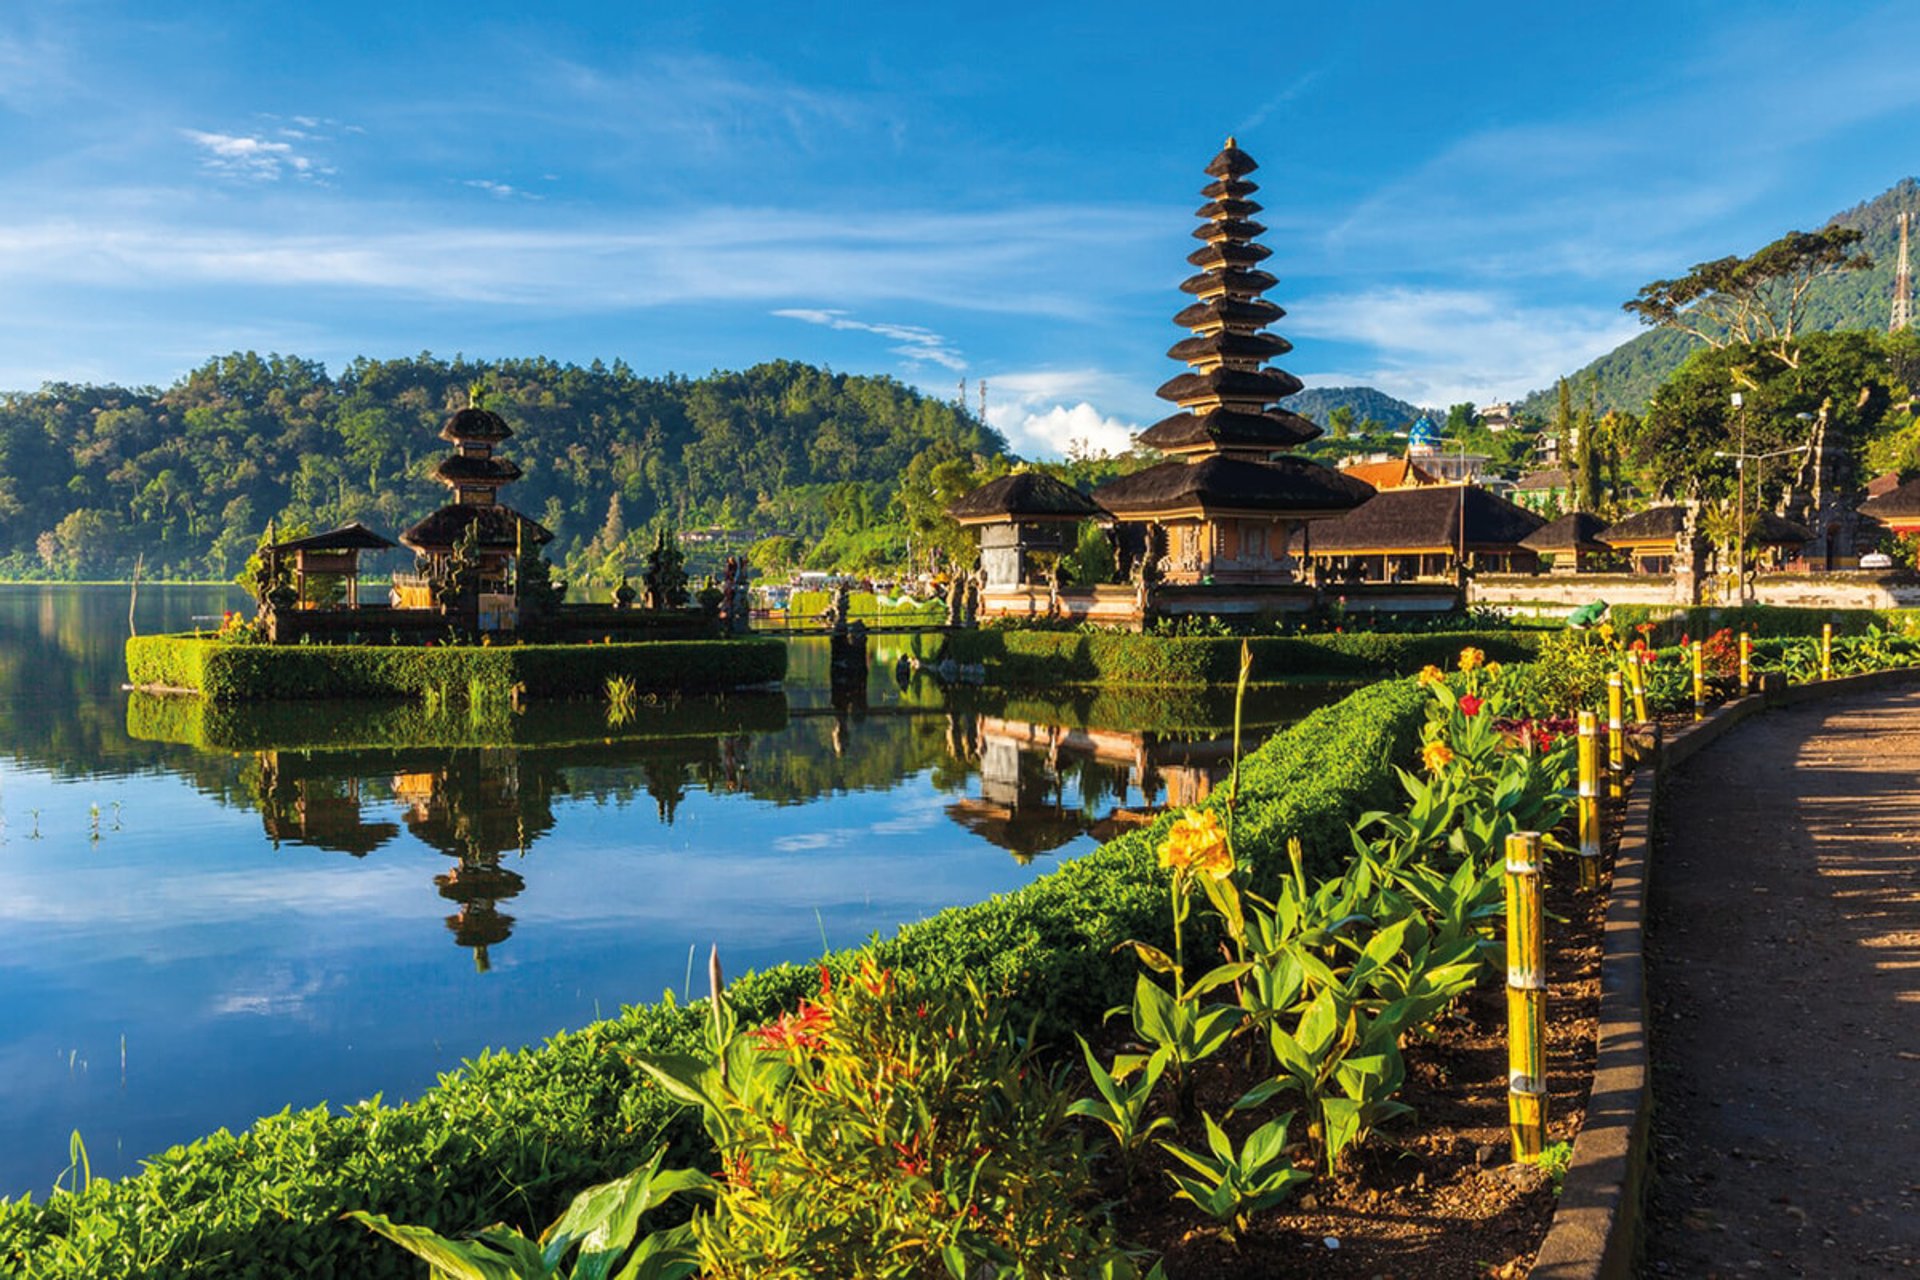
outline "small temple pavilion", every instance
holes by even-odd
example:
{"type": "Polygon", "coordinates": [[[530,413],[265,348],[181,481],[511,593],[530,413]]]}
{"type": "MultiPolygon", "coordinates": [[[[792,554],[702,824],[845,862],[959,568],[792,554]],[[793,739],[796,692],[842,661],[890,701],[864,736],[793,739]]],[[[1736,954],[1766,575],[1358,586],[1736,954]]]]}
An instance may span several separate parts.
{"type": "MultiPolygon", "coordinates": [[[[513,434],[500,415],[478,407],[467,407],[449,417],[439,436],[455,446],[455,451],[439,463],[433,474],[451,491],[453,500],[403,532],[400,540],[425,562],[425,577],[430,580],[437,566],[443,565],[471,528],[477,531],[478,577],[482,611],[487,611],[486,597],[511,597],[511,568],[526,540],[543,546],[554,536],[536,522],[499,502],[499,490],[523,474],[511,460],[495,456],[494,449],[513,434]]],[[[429,607],[434,603],[426,582],[409,582],[396,585],[397,603],[403,607],[429,607]]]]}
{"type": "Polygon", "coordinates": [[[1302,547],[1320,569],[1323,582],[1400,582],[1454,578],[1463,567],[1494,573],[1535,572],[1539,556],[1522,541],[1546,523],[1543,518],[1480,487],[1460,483],[1384,490],[1341,518],[1314,523],[1302,547]]]}
{"type": "Polygon", "coordinates": [[[398,545],[357,521],[326,532],[293,539],[271,542],[266,549],[269,580],[278,580],[282,570],[290,571],[293,609],[306,609],[337,603],[353,609],[358,607],[359,556],[363,552],[379,552],[393,549],[398,545]]]}
{"type": "Polygon", "coordinates": [[[1018,471],[995,480],[965,495],[949,508],[949,515],[963,526],[979,529],[981,568],[985,587],[1017,587],[1032,580],[1035,555],[1064,555],[1075,550],[1080,524],[1106,514],[1088,497],[1054,477],[1036,471],[1018,471]]]}
{"type": "Polygon", "coordinates": [[[1865,500],[1858,508],[1860,514],[1873,520],[1887,531],[1896,535],[1920,534],[1920,476],[1865,500]]]}
{"type": "Polygon", "coordinates": [[[1361,481],[1376,490],[1383,490],[1439,484],[1442,478],[1424,468],[1409,455],[1404,454],[1397,457],[1376,457],[1369,459],[1344,461],[1339,469],[1342,474],[1361,481]]]}
{"type": "Polygon", "coordinates": [[[1101,485],[1091,497],[1119,523],[1145,526],[1142,544],[1149,575],[1170,585],[1287,586],[1301,580],[1289,546],[1306,521],[1346,513],[1372,495],[1368,485],[1307,460],[1285,456],[1287,451],[1319,436],[1319,426],[1275,404],[1303,387],[1298,378],[1265,362],[1291,350],[1290,342],[1264,329],[1285,312],[1260,296],[1278,281],[1258,266],[1271,252],[1255,240],[1266,228],[1250,219],[1262,207],[1248,198],[1259,188],[1246,178],[1257,163],[1230,138],[1204,170],[1213,180],[1202,189],[1201,224],[1192,234],[1204,244],[1187,259],[1199,270],[1179,287],[1196,299],[1174,318],[1194,335],[1174,345],[1167,354],[1191,368],[1160,387],[1157,394],[1180,408],[1138,436],[1138,444],[1170,456],[1167,461],[1101,485]]]}
{"type": "Polygon", "coordinates": [[[1638,574],[1665,575],[1673,572],[1686,526],[1686,509],[1678,505],[1661,505],[1632,514],[1610,525],[1599,534],[1600,541],[1627,556],[1631,571],[1638,574]]]}
{"type": "Polygon", "coordinates": [[[1612,549],[1599,537],[1605,531],[1606,522],[1594,515],[1584,512],[1570,512],[1521,539],[1520,545],[1533,551],[1548,562],[1550,571],[1556,573],[1575,573],[1587,571],[1590,557],[1609,555],[1612,549]]]}

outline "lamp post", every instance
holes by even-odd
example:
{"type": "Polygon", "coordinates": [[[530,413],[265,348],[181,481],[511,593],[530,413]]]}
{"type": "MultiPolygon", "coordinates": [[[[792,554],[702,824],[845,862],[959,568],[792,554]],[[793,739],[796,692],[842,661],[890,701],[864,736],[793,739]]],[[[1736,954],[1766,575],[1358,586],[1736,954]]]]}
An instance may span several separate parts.
{"type": "MultiPolygon", "coordinates": [[[[1741,451],[1715,450],[1713,456],[1717,458],[1731,458],[1735,460],[1738,479],[1736,506],[1737,547],[1736,556],[1739,604],[1747,603],[1746,548],[1747,534],[1744,501],[1745,464],[1803,452],[1811,446],[1807,442],[1794,447],[1754,454],[1741,451]]],[[[1740,393],[1736,392],[1732,398],[1737,410],[1741,403],[1740,393]]],[[[1741,444],[1745,444],[1744,414],[1742,419],[1741,444]]]]}

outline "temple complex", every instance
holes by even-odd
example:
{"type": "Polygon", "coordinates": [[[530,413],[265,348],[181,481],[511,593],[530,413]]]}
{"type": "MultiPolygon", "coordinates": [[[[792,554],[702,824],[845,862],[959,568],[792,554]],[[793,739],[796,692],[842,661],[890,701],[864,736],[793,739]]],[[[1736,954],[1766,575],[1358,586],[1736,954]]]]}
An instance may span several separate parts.
{"type": "Polygon", "coordinates": [[[1255,240],[1266,228],[1251,219],[1262,207],[1248,198],[1259,188],[1246,177],[1258,164],[1231,139],[1204,171],[1214,180],[1203,188],[1202,225],[1192,234],[1204,244],[1187,259],[1199,271],[1179,287],[1197,299],[1174,318],[1194,335],[1174,345],[1167,354],[1191,367],[1157,390],[1181,410],[1142,432],[1138,443],[1170,456],[1168,461],[1104,484],[1091,497],[1119,522],[1144,525],[1144,573],[1168,584],[1287,586],[1301,581],[1289,547],[1304,521],[1344,513],[1372,496],[1369,485],[1285,452],[1322,434],[1313,422],[1275,405],[1304,385],[1297,377],[1265,362],[1292,349],[1289,341],[1264,329],[1285,311],[1261,296],[1277,279],[1258,266],[1271,252],[1255,240]]]}

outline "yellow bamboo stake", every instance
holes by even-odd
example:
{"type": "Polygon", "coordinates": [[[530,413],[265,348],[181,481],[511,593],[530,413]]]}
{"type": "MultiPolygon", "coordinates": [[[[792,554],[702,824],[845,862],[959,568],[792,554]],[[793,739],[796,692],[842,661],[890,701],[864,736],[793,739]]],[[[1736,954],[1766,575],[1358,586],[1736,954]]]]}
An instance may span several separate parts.
{"type": "Polygon", "coordinates": [[[1824,623],[1823,628],[1821,654],[1821,680],[1828,680],[1832,679],[1832,647],[1833,629],[1831,623],[1824,623]]]}
{"type": "Polygon", "coordinates": [[[1697,640],[1692,643],[1693,707],[1693,716],[1696,721],[1704,719],[1705,702],[1704,661],[1703,642],[1697,640]]]}
{"type": "Polygon", "coordinates": [[[1617,802],[1622,797],[1626,764],[1626,750],[1624,726],[1623,679],[1619,672],[1613,672],[1608,677],[1608,755],[1610,786],[1610,797],[1617,802]]]}
{"type": "Polygon", "coordinates": [[[1636,722],[1643,724],[1650,722],[1650,718],[1647,707],[1644,663],[1636,656],[1631,662],[1628,669],[1631,681],[1634,701],[1636,722]]]}
{"type": "Polygon", "coordinates": [[[1544,958],[1544,919],[1540,869],[1541,837],[1537,832],[1519,832],[1507,837],[1504,881],[1507,915],[1507,979],[1509,1062],[1509,1108],[1512,1151],[1515,1161],[1537,1162],[1545,1146],[1546,1094],[1544,1046],[1546,980],[1544,958]]]}
{"type": "Polygon", "coordinates": [[[1744,695],[1750,692],[1752,687],[1751,676],[1751,656],[1752,648],[1751,639],[1748,633],[1742,632],[1739,636],[1739,683],[1740,691],[1744,695]]]}
{"type": "Polygon", "coordinates": [[[1577,806],[1579,882],[1583,890],[1596,890],[1599,884],[1600,830],[1598,799],[1599,753],[1598,718],[1593,711],[1580,711],[1578,715],[1578,793],[1577,806]]]}

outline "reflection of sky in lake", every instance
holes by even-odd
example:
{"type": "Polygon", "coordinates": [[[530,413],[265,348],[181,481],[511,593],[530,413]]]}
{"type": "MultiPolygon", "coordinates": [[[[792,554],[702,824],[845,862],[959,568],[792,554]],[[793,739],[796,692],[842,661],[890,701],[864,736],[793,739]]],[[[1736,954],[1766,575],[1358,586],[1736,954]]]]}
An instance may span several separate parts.
{"type": "MultiPolygon", "coordinates": [[[[119,653],[126,599],[120,592],[11,588],[0,593],[0,1195],[44,1190],[66,1162],[68,1132],[80,1129],[98,1174],[127,1173],[143,1154],[283,1107],[411,1095],[483,1047],[523,1045],[684,985],[690,948],[718,944],[730,973],[850,945],[947,906],[1015,888],[1095,842],[1087,831],[1116,808],[1143,804],[1124,767],[1025,755],[1002,800],[1046,809],[1049,852],[1025,864],[951,816],[956,803],[985,804],[979,758],[952,757],[953,719],[922,689],[913,715],[887,680],[892,654],[877,654],[867,709],[835,722],[825,688],[809,688],[814,656],[798,661],[792,711],[773,703],[772,726],[651,741],[479,750],[233,752],[129,738],[119,653]],[[462,860],[443,851],[454,817],[536,833],[522,852],[511,837],[462,860]],[[486,973],[448,923],[461,905],[485,945],[486,973]]],[[[143,590],[143,631],[219,610],[218,593],[143,590]]]]}

